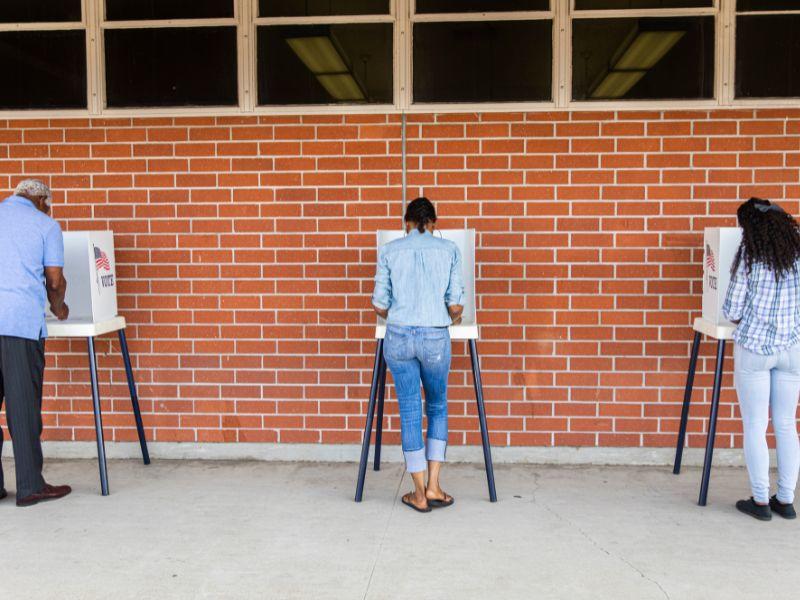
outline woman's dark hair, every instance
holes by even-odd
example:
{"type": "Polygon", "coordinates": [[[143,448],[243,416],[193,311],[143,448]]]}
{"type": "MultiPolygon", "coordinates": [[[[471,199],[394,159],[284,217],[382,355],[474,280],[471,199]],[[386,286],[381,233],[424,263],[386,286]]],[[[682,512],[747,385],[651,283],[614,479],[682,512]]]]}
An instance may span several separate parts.
{"type": "Polygon", "coordinates": [[[742,240],[732,267],[732,273],[736,272],[743,257],[748,274],[754,263],[762,263],[774,271],[777,280],[796,269],[797,262],[800,258],[800,231],[797,221],[778,205],[759,198],[751,198],[739,206],[737,213],[738,222],[742,230],[742,240]]]}
{"type": "Polygon", "coordinates": [[[437,219],[435,209],[433,203],[425,197],[419,197],[408,204],[404,218],[405,222],[412,222],[416,223],[419,232],[423,233],[428,223],[435,223],[437,219]]]}

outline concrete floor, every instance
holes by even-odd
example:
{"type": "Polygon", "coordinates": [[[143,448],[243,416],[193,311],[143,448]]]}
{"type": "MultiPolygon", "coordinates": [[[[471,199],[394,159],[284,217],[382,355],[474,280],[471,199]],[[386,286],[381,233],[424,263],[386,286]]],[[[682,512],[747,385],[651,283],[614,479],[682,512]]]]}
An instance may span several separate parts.
{"type": "MultiPolygon", "coordinates": [[[[13,495],[0,502],[0,540],[4,551],[0,566],[0,597],[35,599],[182,599],[187,598],[262,599],[542,599],[696,599],[797,598],[800,587],[800,521],[757,522],[734,511],[733,501],[746,495],[746,476],[742,469],[718,468],[713,473],[708,507],[696,506],[700,471],[690,468],[676,478],[668,468],[496,466],[499,503],[488,503],[483,469],[472,465],[448,465],[443,484],[457,499],[455,507],[419,515],[400,504],[400,494],[411,487],[399,464],[387,464],[379,474],[369,470],[364,503],[354,504],[355,464],[159,461],[146,468],[134,461],[110,462],[111,497],[100,497],[95,461],[48,461],[45,475],[50,482],[73,484],[74,494],[63,500],[23,509],[14,507],[13,495]]],[[[14,482],[10,461],[5,460],[7,481],[14,482]]]]}

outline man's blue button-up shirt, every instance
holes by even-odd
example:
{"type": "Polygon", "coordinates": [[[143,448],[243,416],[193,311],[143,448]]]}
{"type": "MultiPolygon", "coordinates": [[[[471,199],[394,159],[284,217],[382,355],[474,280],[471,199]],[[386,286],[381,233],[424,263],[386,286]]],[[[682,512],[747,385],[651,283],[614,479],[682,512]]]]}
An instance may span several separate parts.
{"type": "Polygon", "coordinates": [[[379,250],[374,292],[372,298],[373,304],[379,308],[388,309],[387,323],[395,325],[438,327],[448,326],[453,322],[446,307],[454,305],[463,305],[464,295],[461,254],[455,243],[430,234],[412,230],[406,237],[385,244],[379,250]]]}
{"type": "Polygon", "coordinates": [[[37,209],[31,201],[19,196],[11,196],[0,203],[0,335],[37,340],[46,336],[45,313],[47,299],[44,281],[44,267],[64,267],[64,251],[62,231],[57,222],[37,209]]]}

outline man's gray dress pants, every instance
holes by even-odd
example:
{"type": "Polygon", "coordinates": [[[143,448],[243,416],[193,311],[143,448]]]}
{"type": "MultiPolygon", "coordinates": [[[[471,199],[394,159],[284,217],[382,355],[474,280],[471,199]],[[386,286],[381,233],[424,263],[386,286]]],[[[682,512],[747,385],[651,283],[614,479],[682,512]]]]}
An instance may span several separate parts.
{"type": "MultiPolygon", "coordinates": [[[[32,340],[8,336],[0,336],[0,409],[5,399],[7,425],[12,439],[16,471],[16,488],[17,498],[22,498],[41,491],[44,486],[44,481],[42,476],[43,458],[40,438],[42,431],[42,418],[41,413],[45,359],[44,354],[44,340],[32,340]]],[[[4,487],[2,469],[0,465],[0,488],[4,487]]],[[[0,428],[0,453],[2,450],[3,436],[0,428]]]]}

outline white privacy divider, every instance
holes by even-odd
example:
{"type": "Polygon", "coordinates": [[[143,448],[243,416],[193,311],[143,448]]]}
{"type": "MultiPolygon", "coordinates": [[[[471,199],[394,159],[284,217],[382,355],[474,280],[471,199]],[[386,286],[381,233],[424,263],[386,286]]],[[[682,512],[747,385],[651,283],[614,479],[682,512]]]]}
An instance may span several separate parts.
{"type": "MultiPolygon", "coordinates": [[[[72,325],[80,326],[81,331],[86,331],[86,324],[96,324],[108,322],[117,318],[117,284],[113,232],[109,231],[64,232],[65,265],[64,272],[67,283],[66,301],[70,310],[69,318],[65,321],[57,321],[53,315],[48,312],[48,332],[52,337],[69,336],[72,325]]],[[[87,337],[82,332],[78,337],[87,337]]]]}
{"type": "MultiPolygon", "coordinates": [[[[464,310],[461,324],[448,327],[451,339],[478,339],[478,327],[476,319],[475,278],[475,229],[436,229],[432,235],[452,241],[458,246],[462,257],[462,275],[464,283],[464,310]]],[[[378,248],[394,240],[402,238],[407,234],[402,230],[378,230],[377,235],[377,244],[378,248]]],[[[382,339],[385,335],[385,321],[379,318],[375,333],[376,339],[382,339]]]]}
{"type": "Polygon", "coordinates": [[[724,316],[722,309],[730,279],[730,270],[741,240],[741,229],[737,227],[712,227],[704,230],[703,280],[702,319],[715,326],[734,327],[724,316]]]}

